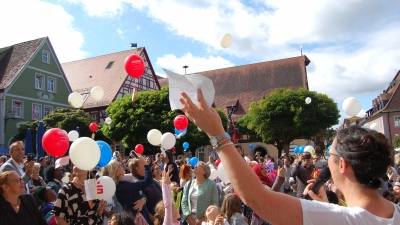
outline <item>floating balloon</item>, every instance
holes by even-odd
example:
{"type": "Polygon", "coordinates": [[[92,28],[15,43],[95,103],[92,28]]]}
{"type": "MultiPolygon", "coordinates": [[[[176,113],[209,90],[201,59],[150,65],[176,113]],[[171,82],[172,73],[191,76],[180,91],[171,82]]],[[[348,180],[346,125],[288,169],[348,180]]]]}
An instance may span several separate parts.
{"type": "Polygon", "coordinates": [[[304,148],[304,152],[308,152],[312,155],[316,154],[315,153],[315,151],[314,147],[313,147],[309,145],[304,148]]]}
{"type": "Polygon", "coordinates": [[[179,130],[183,130],[187,128],[188,124],[188,118],[186,116],[182,115],[179,115],[175,117],[174,122],[174,127],[178,129],[179,130]]]}
{"type": "Polygon", "coordinates": [[[115,183],[112,178],[111,178],[107,176],[101,176],[97,181],[96,190],[97,188],[97,199],[104,200],[106,201],[110,199],[114,196],[116,190],[116,186],[115,183]]]}
{"type": "Polygon", "coordinates": [[[209,179],[214,180],[218,177],[218,173],[216,169],[211,169],[211,173],[210,174],[209,179]]]}
{"type": "Polygon", "coordinates": [[[250,149],[253,149],[254,147],[253,143],[252,145],[251,143],[249,146],[250,149]]]}
{"type": "Polygon", "coordinates": [[[175,135],[177,139],[179,139],[184,136],[187,132],[187,128],[186,128],[183,130],[178,130],[176,127],[175,130],[175,135]]]}
{"type": "Polygon", "coordinates": [[[200,160],[196,157],[192,157],[190,161],[191,166],[194,166],[192,167],[196,166],[199,161],[200,160]]]}
{"type": "Polygon", "coordinates": [[[371,129],[379,132],[380,130],[380,125],[377,123],[372,123],[369,128],[371,129]]]}
{"type": "Polygon", "coordinates": [[[232,36],[228,33],[224,33],[226,34],[221,35],[220,40],[220,44],[223,48],[227,48],[230,47],[233,41],[232,36]]]}
{"type": "Polygon", "coordinates": [[[67,151],[69,147],[69,142],[68,135],[62,130],[58,128],[51,128],[44,133],[42,140],[42,145],[45,151],[50,155],[57,158],[63,156],[67,151]]]}
{"type": "Polygon", "coordinates": [[[144,146],[141,144],[137,144],[135,147],[135,151],[139,154],[143,154],[144,150],[144,146]]]}
{"type": "Polygon", "coordinates": [[[147,135],[147,139],[150,144],[154,146],[157,146],[161,144],[161,140],[162,134],[159,130],[155,129],[153,129],[149,131],[147,135]]]}
{"type": "Polygon", "coordinates": [[[104,94],[104,92],[102,88],[98,86],[96,86],[92,88],[90,94],[90,95],[94,100],[99,101],[103,98],[104,94]]]}
{"type": "Polygon", "coordinates": [[[299,149],[299,153],[304,153],[305,147],[306,146],[300,146],[299,149]]]}
{"type": "Polygon", "coordinates": [[[71,146],[69,152],[71,161],[73,162],[75,166],[82,170],[90,170],[94,168],[98,163],[100,159],[100,148],[98,144],[93,139],[86,137],[81,137],[74,141],[71,146]]]}
{"type": "Polygon", "coordinates": [[[343,102],[342,107],[344,112],[349,116],[354,116],[358,114],[361,110],[361,104],[359,100],[353,97],[347,97],[343,102]]]}
{"type": "Polygon", "coordinates": [[[73,142],[74,141],[79,138],[79,133],[75,130],[73,130],[69,132],[68,135],[69,141],[73,142]]]}
{"type": "Polygon", "coordinates": [[[299,147],[295,147],[294,149],[294,153],[297,154],[298,154],[300,150],[299,147]]]}
{"type": "Polygon", "coordinates": [[[183,145],[183,147],[185,150],[189,148],[189,143],[188,142],[184,142],[183,145]]]}
{"type": "Polygon", "coordinates": [[[218,176],[221,180],[222,181],[226,183],[230,183],[230,181],[226,173],[226,171],[223,165],[223,163],[220,163],[217,170],[218,172],[218,176]]]}
{"type": "Polygon", "coordinates": [[[84,102],[84,99],[82,95],[76,92],[71,93],[68,97],[68,101],[71,106],[75,108],[81,108],[84,102]]]}
{"type": "Polygon", "coordinates": [[[174,146],[176,142],[176,138],[175,137],[172,133],[168,132],[164,133],[161,137],[161,146],[165,149],[170,149],[174,146]]]}
{"type": "Polygon", "coordinates": [[[215,165],[218,167],[221,161],[222,160],[218,159],[215,161],[215,165]]]}
{"type": "Polygon", "coordinates": [[[110,117],[108,117],[105,119],[105,123],[109,125],[111,124],[112,120],[110,117]]]}
{"type": "Polygon", "coordinates": [[[307,104],[310,104],[312,100],[310,97],[307,97],[305,100],[306,105],[307,104]]]}
{"type": "Polygon", "coordinates": [[[125,64],[125,69],[128,75],[135,78],[140,78],[143,74],[145,70],[145,64],[143,59],[139,55],[133,54],[134,55],[130,55],[125,59],[124,66],[125,64]]]}
{"type": "Polygon", "coordinates": [[[98,140],[100,141],[96,141],[97,145],[99,146],[100,152],[100,159],[97,165],[97,166],[101,168],[107,165],[110,161],[112,157],[112,150],[110,146],[106,142],[102,141],[98,140]]]}
{"type": "Polygon", "coordinates": [[[89,126],[90,131],[95,132],[98,128],[97,124],[94,122],[92,122],[89,126]]]}
{"type": "Polygon", "coordinates": [[[172,150],[171,151],[172,155],[175,155],[176,153],[176,148],[174,147],[170,149],[172,150]]]}

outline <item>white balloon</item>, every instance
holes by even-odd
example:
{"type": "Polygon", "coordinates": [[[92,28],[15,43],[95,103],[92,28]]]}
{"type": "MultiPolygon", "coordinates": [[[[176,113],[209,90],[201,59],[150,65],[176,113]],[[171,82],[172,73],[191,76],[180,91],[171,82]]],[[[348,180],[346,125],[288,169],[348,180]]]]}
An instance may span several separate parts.
{"type": "Polygon", "coordinates": [[[100,149],[98,145],[93,139],[86,137],[81,137],[74,141],[70,147],[70,151],[69,152],[71,161],[73,162],[75,166],[82,170],[90,170],[94,168],[98,163],[100,159],[100,149]]]}
{"type": "Polygon", "coordinates": [[[167,132],[165,133],[161,136],[161,146],[165,149],[170,149],[175,146],[176,140],[175,136],[173,136],[175,135],[169,132],[167,132]]]}
{"type": "Polygon", "coordinates": [[[314,147],[313,147],[309,145],[304,148],[304,152],[308,152],[312,155],[316,154],[315,153],[315,151],[314,147]]]}
{"type": "Polygon", "coordinates": [[[217,172],[218,170],[218,176],[222,181],[226,183],[230,183],[230,181],[226,173],[226,171],[224,167],[222,161],[218,166],[217,172]]]}
{"type": "Polygon", "coordinates": [[[210,168],[211,169],[216,169],[214,165],[212,164],[208,164],[208,165],[210,168]]]}
{"type": "Polygon", "coordinates": [[[147,139],[151,145],[156,146],[160,145],[161,144],[161,140],[162,134],[159,130],[155,129],[153,129],[149,131],[147,135],[147,139]]]}
{"type": "Polygon", "coordinates": [[[69,175],[71,174],[69,172],[65,172],[67,173],[64,173],[64,175],[62,179],[62,182],[67,183],[70,181],[69,175]]]}
{"type": "Polygon", "coordinates": [[[210,174],[209,179],[214,180],[218,177],[218,173],[216,169],[211,169],[211,173],[210,174]]]}
{"type": "Polygon", "coordinates": [[[101,176],[97,181],[96,190],[97,188],[97,199],[104,200],[106,201],[110,199],[114,196],[116,189],[116,185],[112,178],[111,178],[107,176],[101,176]]]}
{"type": "Polygon", "coordinates": [[[306,105],[307,104],[310,104],[312,100],[310,97],[307,97],[305,100],[306,105]]]}
{"type": "Polygon", "coordinates": [[[349,116],[354,116],[358,114],[361,110],[361,104],[359,100],[353,97],[347,97],[343,102],[342,107],[344,112],[349,116]]]}
{"type": "Polygon", "coordinates": [[[76,92],[71,93],[68,97],[68,101],[71,106],[75,108],[81,108],[84,102],[83,96],[80,94],[76,92]]]}
{"type": "Polygon", "coordinates": [[[73,142],[79,138],[79,133],[75,130],[73,130],[68,133],[68,137],[71,142],[73,142]]]}
{"type": "Polygon", "coordinates": [[[227,48],[230,47],[233,41],[232,36],[228,33],[224,33],[226,34],[221,35],[220,39],[220,43],[223,48],[227,48]]]}
{"type": "Polygon", "coordinates": [[[97,101],[101,100],[103,98],[104,94],[104,92],[102,88],[98,86],[96,86],[92,88],[90,94],[93,99],[97,101]]]}
{"type": "Polygon", "coordinates": [[[66,134],[68,134],[67,131],[63,130],[62,131],[66,134]]]}
{"type": "Polygon", "coordinates": [[[377,123],[372,123],[369,128],[371,129],[379,132],[380,130],[380,125],[377,123]]]}
{"type": "Polygon", "coordinates": [[[109,125],[110,123],[111,125],[112,119],[109,117],[108,117],[105,119],[105,123],[109,125]]]}

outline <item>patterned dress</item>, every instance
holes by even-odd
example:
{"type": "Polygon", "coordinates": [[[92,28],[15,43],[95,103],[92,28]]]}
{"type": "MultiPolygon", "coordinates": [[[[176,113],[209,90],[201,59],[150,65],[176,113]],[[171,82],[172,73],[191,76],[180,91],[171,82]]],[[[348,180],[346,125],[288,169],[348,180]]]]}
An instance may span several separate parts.
{"type": "Polygon", "coordinates": [[[93,200],[93,208],[90,208],[89,203],[86,199],[85,193],[80,189],[76,187],[70,182],[62,187],[59,192],[53,211],[54,215],[62,218],[69,224],[103,224],[101,216],[98,216],[96,212],[98,207],[99,200],[93,200]]]}

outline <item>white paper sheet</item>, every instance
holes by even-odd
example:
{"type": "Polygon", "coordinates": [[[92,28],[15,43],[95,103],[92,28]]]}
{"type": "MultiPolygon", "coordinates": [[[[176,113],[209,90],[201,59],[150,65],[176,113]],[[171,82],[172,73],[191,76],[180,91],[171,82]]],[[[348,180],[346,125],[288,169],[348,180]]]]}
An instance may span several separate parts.
{"type": "Polygon", "coordinates": [[[204,76],[197,74],[181,75],[173,72],[163,68],[167,76],[169,84],[169,98],[171,110],[180,109],[183,107],[179,100],[181,96],[180,92],[186,92],[195,104],[198,104],[197,97],[197,89],[201,89],[206,102],[210,108],[214,100],[215,92],[214,86],[212,80],[204,76]]]}

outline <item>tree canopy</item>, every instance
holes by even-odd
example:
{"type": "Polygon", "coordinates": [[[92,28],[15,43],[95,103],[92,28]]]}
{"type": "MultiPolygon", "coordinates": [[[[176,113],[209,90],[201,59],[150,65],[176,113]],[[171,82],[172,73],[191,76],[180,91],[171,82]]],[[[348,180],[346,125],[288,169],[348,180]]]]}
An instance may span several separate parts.
{"type": "Polygon", "coordinates": [[[339,111],[335,102],[325,94],[320,94],[316,92],[303,89],[294,90],[281,88],[273,92],[260,101],[251,103],[250,113],[244,116],[238,120],[238,126],[251,134],[255,137],[261,137],[261,140],[265,143],[274,145],[278,150],[280,155],[283,149],[288,154],[290,144],[294,139],[301,138],[309,138],[326,129],[338,123],[339,116],[339,111]],[[310,97],[312,100],[310,104],[305,103],[306,97],[310,97]]]}
{"type": "MultiPolygon", "coordinates": [[[[147,140],[147,133],[152,129],[159,129],[162,133],[169,132],[174,133],[174,126],[173,121],[176,116],[183,113],[179,110],[171,111],[169,101],[169,88],[166,86],[158,91],[142,91],[135,94],[136,96],[132,106],[132,95],[128,94],[110,104],[106,111],[108,116],[113,120],[109,127],[106,125],[101,129],[106,136],[115,141],[123,141],[124,146],[129,149],[133,149],[137,144],[141,144],[145,147],[144,155],[151,155],[159,152],[159,147],[150,145],[147,140]]],[[[182,143],[188,142],[192,151],[201,146],[209,145],[209,138],[204,132],[200,132],[194,124],[189,122],[188,130],[186,135],[179,139],[178,138],[175,146],[179,154],[183,153],[182,143]]],[[[223,124],[226,124],[227,118],[221,110],[217,109],[221,117],[223,124]]]]}

